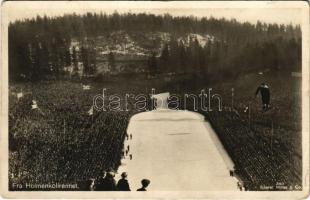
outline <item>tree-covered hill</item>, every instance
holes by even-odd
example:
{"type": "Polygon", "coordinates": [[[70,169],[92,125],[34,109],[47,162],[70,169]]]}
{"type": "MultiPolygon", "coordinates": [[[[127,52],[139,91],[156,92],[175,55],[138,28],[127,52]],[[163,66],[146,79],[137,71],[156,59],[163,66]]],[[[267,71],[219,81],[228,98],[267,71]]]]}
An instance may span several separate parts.
{"type": "MultiPolygon", "coordinates": [[[[46,79],[51,77],[61,79],[66,72],[67,67],[71,66],[77,72],[79,68],[79,62],[82,66],[84,75],[96,74],[98,64],[102,59],[102,55],[107,55],[104,59],[108,61],[109,70],[113,70],[114,60],[118,59],[119,49],[125,57],[129,55],[144,56],[146,61],[145,71],[152,74],[171,72],[197,73],[201,75],[236,76],[241,73],[245,73],[253,71],[276,70],[301,71],[301,31],[300,26],[277,24],[266,24],[259,21],[255,24],[238,22],[233,20],[209,18],[181,17],[174,17],[167,14],[163,15],[143,14],[120,14],[116,12],[111,15],[91,13],[83,15],[72,14],[59,17],[39,17],[12,22],[9,26],[9,64],[10,80],[27,80],[46,79]]],[[[135,68],[134,63],[130,68],[135,68]]]]}

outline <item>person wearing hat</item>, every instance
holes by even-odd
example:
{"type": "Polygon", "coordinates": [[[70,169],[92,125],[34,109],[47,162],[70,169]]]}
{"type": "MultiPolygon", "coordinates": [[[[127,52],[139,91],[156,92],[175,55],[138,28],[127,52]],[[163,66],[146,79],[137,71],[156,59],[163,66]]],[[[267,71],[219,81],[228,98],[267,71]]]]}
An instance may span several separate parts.
{"type": "Polygon", "coordinates": [[[101,173],[101,175],[95,182],[95,183],[94,187],[95,191],[115,191],[117,190],[116,185],[116,183],[114,179],[115,174],[113,170],[114,169],[109,168],[106,172],[104,177],[101,173]]]}
{"type": "Polygon", "coordinates": [[[129,183],[128,182],[127,178],[128,174],[125,172],[124,171],[121,175],[122,178],[118,181],[117,185],[117,189],[120,191],[130,191],[129,183]]]}
{"type": "Polygon", "coordinates": [[[103,171],[99,173],[99,175],[94,182],[94,188],[92,188],[96,191],[104,191],[105,189],[105,177],[106,173],[107,172],[103,171]]]}
{"type": "Polygon", "coordinates": [[[105,182],[105,191],[115,191],[117,190],[116,183],[115,178],[114,180],[115,174],[115,173],[113,169],[111,168],[109,168],[104,179],[105,179],[104,184],[105,182]]]}
{"type": "Polygon", "coordinates": [[[150,180],[146,179],[144,179],[141,181],[142,187],[138,189],[136,190],[138,191],[148,191],[146,189],[150,183],[150,180]]]}

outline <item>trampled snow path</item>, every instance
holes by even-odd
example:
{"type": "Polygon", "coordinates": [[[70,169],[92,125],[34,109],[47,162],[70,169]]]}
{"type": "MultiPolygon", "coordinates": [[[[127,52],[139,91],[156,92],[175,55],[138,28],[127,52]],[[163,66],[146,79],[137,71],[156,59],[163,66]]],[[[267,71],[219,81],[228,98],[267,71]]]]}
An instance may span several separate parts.
{"type": "Polygon", "coordinates": [[[128,172],[128,180],[130,184],[131,190],[136,190],[141,186],[140,182],[144,177],[152,181],[147,190],[156,191],[171,191],[175,190],[188,191],[197,190],[212,191],[227,190],[225,191],[237,190],[237,179],[229,176],[229,169],[233,169],[233,164],[229,157],[226,153],[209,123],[199,114],[187,111],[176,111],[164,109],[141,113],[136,115],[131,118],[127,131],[130,136],[131,133],[133,138],[125,141],[125,148],[129,145],[129,154],[132,154],[132,161],[128,156],[122,160],[122,164],[118,170],[117,181],[120,174],[124,171],[128,172]]]}

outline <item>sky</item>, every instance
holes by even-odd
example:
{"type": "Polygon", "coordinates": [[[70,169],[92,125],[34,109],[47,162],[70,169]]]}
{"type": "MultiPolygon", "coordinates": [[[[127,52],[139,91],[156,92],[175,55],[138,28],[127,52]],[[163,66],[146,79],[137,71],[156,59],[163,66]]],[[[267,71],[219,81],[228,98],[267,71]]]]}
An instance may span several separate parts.
{"type": "Polygon", "coordinates": [[[258,20],[266,23],[301,24],[302,20],[302,16],[301,7],[305,7],[306,4],[299,2],[291,2],[287,3],[283,2],[280,4],[277,2],[245,2],[241,3],[231,2],[156,2],[152,1],[144,2],[136,2],[138,1],[126,2],[113,1],[105,2],[78,2],[74,1],[56,2],[49,1],[45,2],[33,1],[34,2],[16,1],[9,1],[4,4],[4,14],[10,22],[20,19],[31,18],[38,15],[43,16],[61,16],[65,14],[71,14],[75,12],[77,14],[83,14],[89,12],[104,13],[111,14],[116,11],[119,13],[125,13],[129,12],[134,13],[150,13],[158,15],[168,13],[173,16],[185,16],[208,17],[212,16],[216,18],[223,18],[230,19],[235,18],[237,21],[244,22],[256,23],[258,20]]]}

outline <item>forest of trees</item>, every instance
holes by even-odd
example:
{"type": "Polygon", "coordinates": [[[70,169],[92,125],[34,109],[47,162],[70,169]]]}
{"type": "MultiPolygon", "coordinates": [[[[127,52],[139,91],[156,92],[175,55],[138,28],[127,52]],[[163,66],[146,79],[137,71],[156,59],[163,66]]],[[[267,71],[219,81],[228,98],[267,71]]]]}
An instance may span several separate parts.
{"type": "MultiPolygon", "coordinates": [[[[148,61],[149,73],[154,74],[164,72],[174,72],[197,73],[201,75],[215,75],[232,76],[253,71],[276,70],[301,71],[301,29],[299,25],[266,24],[259,21],[255,24],[238,22],[233,20],[209,18],[181,17],[173,17],[168,14],[158,16],[151,14],[135,14],[131,13],[121,14],[116,12],[111,15],[91,13],[83,15],[72,14],[59,17],[39,17],[12,22],[9,26],[9,72],[10,80],[16,80],[23,79],[30,80],[45,79],[50,77],[61,78],[66,66],[73,66],[77,69],[77,63],[82,61],[85,74],[94,74],[96,70],[96,50],[95,45],[96,37],[106,35],[112,32],[121,30],[130,34],[137,33],[141,34],[149,32],[165,32],[171,35],[170,41],[165,44],[158,59],[155,53],[151,53],[148,61]],[[196,37],[192,39],[187,47],[176,38],[190,33],[214,35],[215,40],[202,47],[196,37]],[[80,42],[82,47],[78,53],[75,48],[70,47],[72,39],[80,42]]],[[[114,57],[111,53],[109,60],[114,65],[114,57]]]]}
{"type": "MultiPolygon", "coordinates": [[[[158,66],[154,64],[150,68],[154,67],[157,69],[149,71],[160,71],[193,73],[199,75],[216,75],[217,79],[226,78],[229,76],[233,78],[241,74],[253,72],[274,70],[293,71],[301,71],[301,41],[293,38],[287,40],[280,36],[272,40],[236,45],[219,40],[212,43],[209,43],[203,47],[198,42],[197,38],[194,38],[190,41],[189,46],[185,46],[182,42],[178,42],[173,38],[171,38],[170,42],[163,47],[160,57],[158,66]]],[[[149,59],[150,60],[154,59],[152,55],[149,59]]]]}

